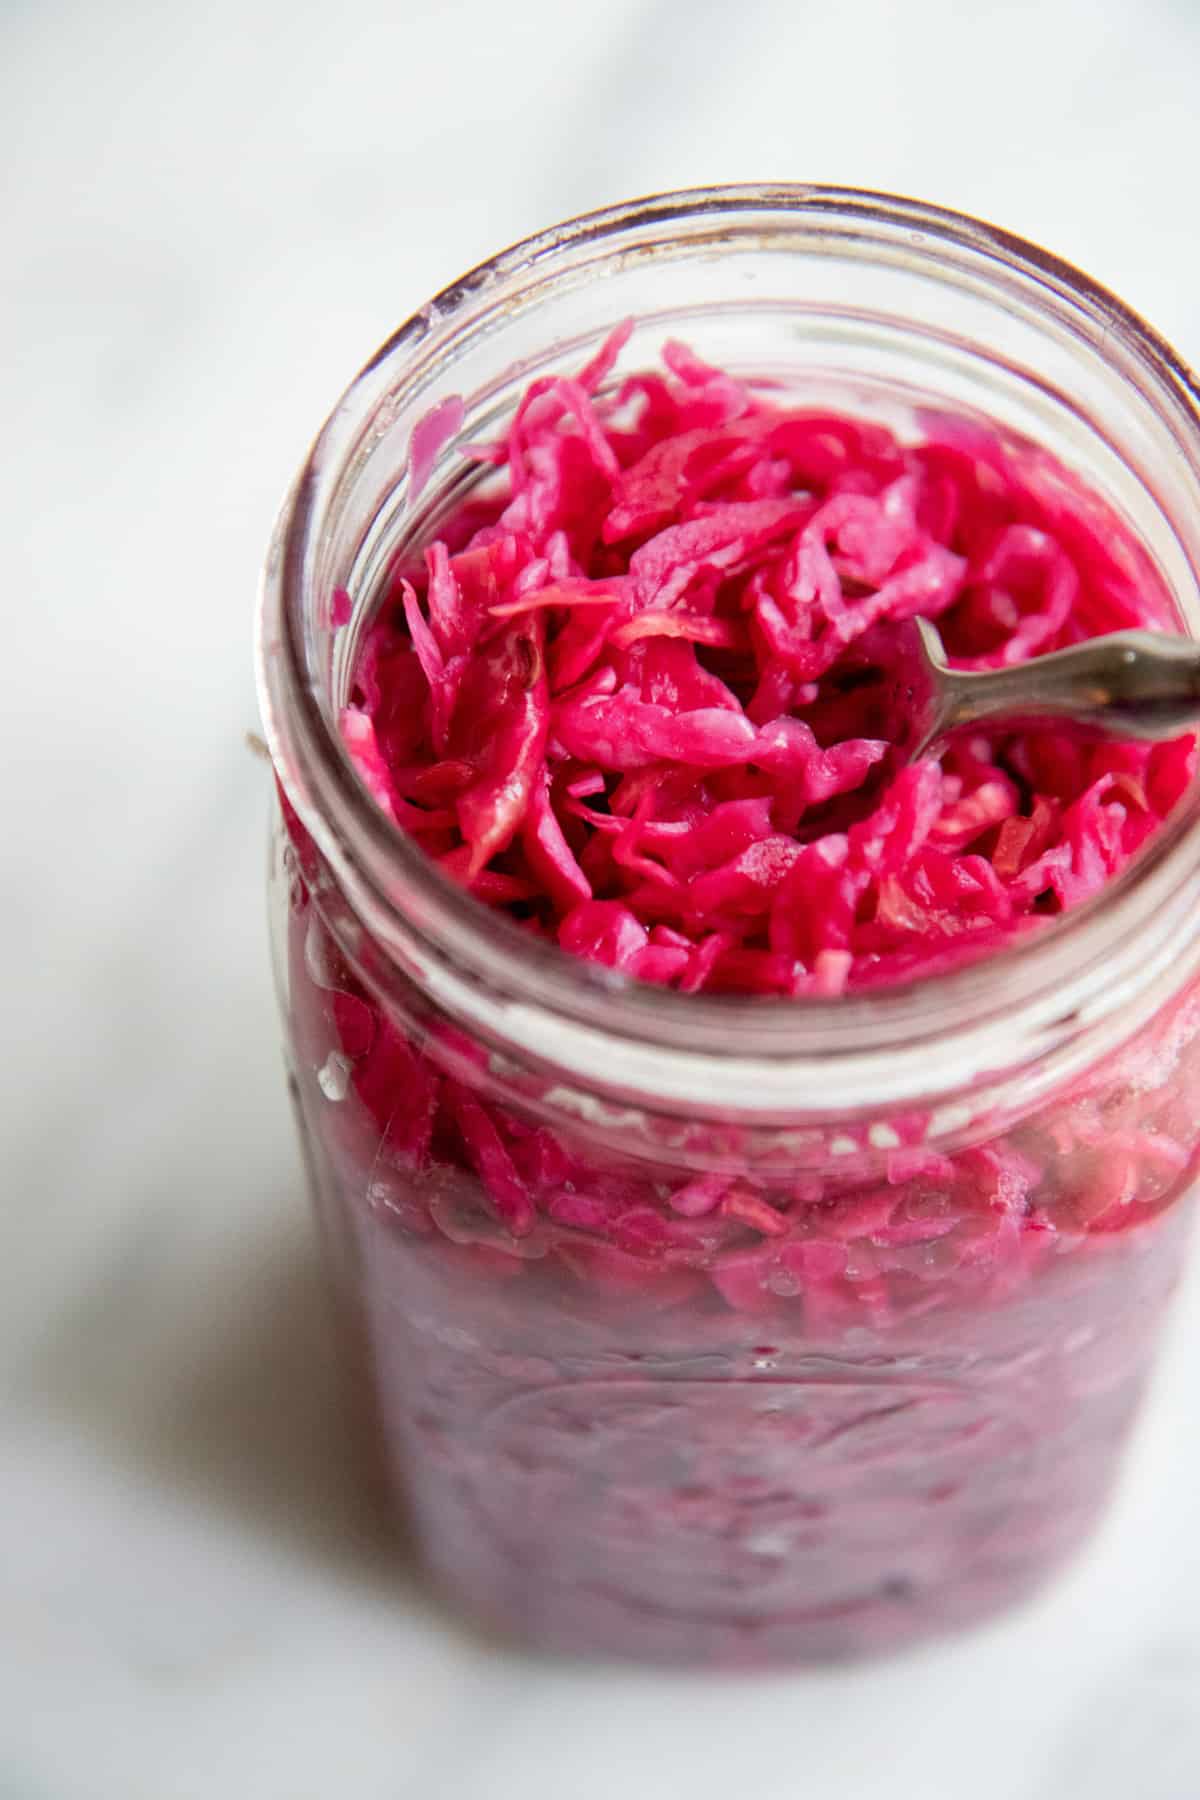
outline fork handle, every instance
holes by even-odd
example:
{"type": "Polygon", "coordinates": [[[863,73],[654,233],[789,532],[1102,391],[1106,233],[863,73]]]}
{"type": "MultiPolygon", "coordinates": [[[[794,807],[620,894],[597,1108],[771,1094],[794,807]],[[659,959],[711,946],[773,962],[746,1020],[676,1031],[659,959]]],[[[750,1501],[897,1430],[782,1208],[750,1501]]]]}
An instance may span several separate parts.
{"type": "Polygon", "coordinates": [[[1167,741],[1200,722],[1200,643],[1188,638],[1149,630],[1130,630],[1102,636],[1005,669],[979,671],[939,670],[942,686],[941,733],[956,732],[984,722],[1004,719],[1015,726],[1050,719],[1064,719],[1104,736],[1167,741]]]}

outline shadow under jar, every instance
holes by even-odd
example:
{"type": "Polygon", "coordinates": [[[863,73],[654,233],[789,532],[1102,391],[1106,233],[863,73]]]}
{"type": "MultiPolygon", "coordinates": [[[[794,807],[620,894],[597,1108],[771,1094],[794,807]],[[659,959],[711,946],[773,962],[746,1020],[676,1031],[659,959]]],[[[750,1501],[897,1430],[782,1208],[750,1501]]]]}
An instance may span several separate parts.
{"type": "Polygon", "coordinates": [[[741,376],[914,433],[926,408],[976,417],[1048,449],[1111,505],[1146,550],[1187,631],[1200,620],[1200,432],[1190,379],[1147,328],[1074,270],[973,220],[849,190],[739,188],[666,196],[577,220],[508,251],[425,306],[371,362],[332,414],[283,510],[264,579],[259,648],[262,700],[282,797],[272,855],[274,927],[290,1069],[329,1261],[375,1398],[383,1444],[430,1570],[462,1607],[530,1643],[725,1667],[870,1653],[983,1616],[1027,1593],[1084,1540],[1107,1497],[1181,1257],[1200,1133],[1200,805],[1191,791],[1129,870],[1092,902],[986,961],[906,987],[828,1001],[710,998],[641,987],[537,942],[448,883],[367,797],[337,737],[357,648],[398,552],[426,542],[479,478],[455,447],[497,434],[531,379],[576,369],[620,317],[637,320],[625,367],[647,366],[669,336],[741,376]],[[487,1129],[501,1134],[535,1211],[532,1229],[514,1237],[499,1220],[476,1170],[487,1129]],[[407,455],[412,428],[454,394],[465,412],[421,494],[410,494],[407,455]],[[670,1196],[705,1179],[746,1200],[685,1224],[670,1196]],[[619,1229],[589,1230],[562,1194],[596,1198],[619,1229]],[[753,1222],[764,1199],[784,1224],[766,1234],[753,1222]]]}

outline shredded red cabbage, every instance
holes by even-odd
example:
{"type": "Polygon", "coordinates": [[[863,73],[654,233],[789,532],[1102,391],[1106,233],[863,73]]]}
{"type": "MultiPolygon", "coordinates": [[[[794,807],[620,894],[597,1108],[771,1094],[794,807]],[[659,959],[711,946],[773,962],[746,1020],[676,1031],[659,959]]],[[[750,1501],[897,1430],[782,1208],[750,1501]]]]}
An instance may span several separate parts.
{"type": "MultiPolygon", "coordinates": [[[[875,1650],[980,1615],[1028,1590],[1085,1535],[1107,1491],[1176,1268],[1199,1156],[1200,993],[1194,981],[1109,1055],[989,1130],[983,1145],[922,1109],[786,1132],[768,1155],[709,1118],[681,1141],[631,1140],[501,1093],[486,1052],[443,1018],[391,1011],[323,916],[317,847],[284,798],[289,865],[289,1012],[300,1102],[327,1239],[361,1329],[384,1434],[432,1569],[469,1606],[544,1643],[724,1663],[875,1650]]],[[[1112,628],[1174,622],[1163,586],[1125,526],[1046,453],[963,419],[928,416],[913,443],[875,423],[783,403],[668,345],[663,370],[612,380],[625,326],[575,379],[535,382],[502,443],[473,450],[495,484],[452,516],[418,568],[402,566],[362,641],[342,735],[369,793],[456,881],[576,956],[678,990],[824,997],[934,973],[1011,941],[1102,888],[1173,809],[1195,775],[1196,744],[1085,744],[1068,731],[981,732],[897,773],[854,659],[873,624],[925,613],[960,666],[1001,666],[1112,628]]],[[[412,447],[410,479],[425,480],[459,414],[441,409],[412,447]]]]}
{"type": "MultiPolygon", "coordinates": [[[[1098,891],[1147,839],[1193,776],[1196,744],[1083,744],[1068,730],[980,732],[909,768],[891,772],[868,687],[856,686],[846,657],[873,624],[920,615],[936,619],[952,659],[965,668],[1004,666],[1110,629],[1172,623],[1170,603],[1150,564],[1119,520],[1043,452],[962,420],[931,416],[921,439],[906,443],[879,424],[786,404],[708,366],[681,344],[664,349],[665,373],[640,373],[602,394],[629,328],[622,326],[578,379],[543,378],[528,389],[503,442],[475,454],[507,471],[504,496],[455,523],[427,551],[419,580],[400,575],[364,642],[342,734],[370,793],[447,871],[566,950],[677,989],[823,995],[919,976],[1005,943],[1098,891]]],[[[412,455],[415,482],[462,411],[443,407],[412,455]]]]}

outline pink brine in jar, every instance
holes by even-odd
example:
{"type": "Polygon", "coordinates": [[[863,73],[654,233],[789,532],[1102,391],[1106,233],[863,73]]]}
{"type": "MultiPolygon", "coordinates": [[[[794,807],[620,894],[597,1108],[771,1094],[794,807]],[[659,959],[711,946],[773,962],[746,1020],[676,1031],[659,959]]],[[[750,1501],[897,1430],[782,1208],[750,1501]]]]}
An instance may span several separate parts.
{"type": "Polygon", "coordinates": [[[932,616],[958,665],[996,667],[1130,624],[1194,631],[1200,612],[1200,431],[1189,377],[1142,323],[1072,269],[975,222],[883,196],[800,188],[678,194],[588,217],[507,252],[424,307],[371,362],[330,417],[284,509],[265,576],[259,652],[263,702],[280,791],[272,880],[289,1065],[327,1254],[398,1491],[432,1575],[469,1612],[534,1644],[721,1666],[873,1652],[981,1617],[1029,1592],[1085,1540],[1108,1495],[1183,1252],[1200,1130],[1200,821],[1193,744],[1089,743],[1054,727],[981,733],[899,768],[866,678],[888,620],[932,616]]]}

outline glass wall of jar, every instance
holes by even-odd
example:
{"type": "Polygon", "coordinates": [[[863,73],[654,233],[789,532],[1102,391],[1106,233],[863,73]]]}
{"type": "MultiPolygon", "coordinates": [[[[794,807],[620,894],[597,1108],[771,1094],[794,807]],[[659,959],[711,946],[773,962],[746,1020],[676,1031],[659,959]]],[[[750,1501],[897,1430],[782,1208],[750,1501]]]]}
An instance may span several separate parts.
{"type": "Polygon", "coordinates": [[[510,250],[422,308],[370,364],[332,415],[284,508],[266,572],[260,626],[262,700],[282,797],[271,862],[287,1049],[324,1237],[391,1463],[430,1569],[467,1609],[540,1644],[722,1665],[830,1657],[882,1648],[987,1614],[1030,1590],[1084,1540],[1109,1491],[1181,1254],[1200,1133],[1200,802],[1190,793],[1132,866],[1095,900],[989,960],[903,988],[819,1002],[677,995],[623,980],[532,939],[449,883],[369,800],[340,744],[336,722],[360,640],[398,551],[427,541],[480,477],[457,447],[496,434],[531,379],[576,368],[620,317],[636,320],[627,366],[645,365],[672,335],[739,375],[912,432],[929,410],[966,415],[1045,447],[1105,498],[1144,546],[1189,631],[1200,617],[1200,430],[1189,376],[1145,326],[1074,270],[974,221],[882,196],[800,188],[716,190],[664,197],[581,219],[510,250]],[[417,492],[410,437],[431,416],[450,430],[417,492]]]}

